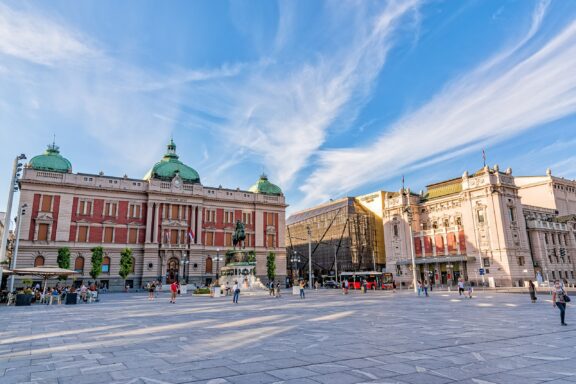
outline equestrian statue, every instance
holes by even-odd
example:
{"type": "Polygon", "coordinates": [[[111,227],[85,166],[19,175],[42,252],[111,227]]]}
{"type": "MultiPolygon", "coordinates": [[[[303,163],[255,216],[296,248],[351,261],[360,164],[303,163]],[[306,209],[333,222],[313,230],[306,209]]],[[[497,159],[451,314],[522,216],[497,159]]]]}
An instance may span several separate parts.
{"type": "Polygon", "coordinates": [[[234,250],[236,249],[236,245],[240,245],[241,241],[242,243],[242,249],[245,249],[245,240],[246,236],[245,233],[244,224],[239,220],[237,220],[234,234],[232,239],[233,241],[234,250]]]}

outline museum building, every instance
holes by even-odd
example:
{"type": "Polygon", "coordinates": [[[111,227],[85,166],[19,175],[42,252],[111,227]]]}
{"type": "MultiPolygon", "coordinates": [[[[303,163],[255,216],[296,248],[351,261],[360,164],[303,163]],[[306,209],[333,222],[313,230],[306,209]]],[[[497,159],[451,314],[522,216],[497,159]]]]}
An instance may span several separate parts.
{"type": "Polygon", "coordinates": [[[285,234],[285,199],[281,189],[262,175],[256,183],[247,190],[203,186],[197,171],[181,162],[176,152],[176,146],[171,139],[164,157],[141,179],[93,174],[73,173],[70,161],[63,157],[55,144],[50,145],[44,154],[32,158],[25,168],[20,183],[20,206],[27,205],[22,220],[19,249],[16,268],[39,266],[56,266],[58,249],[66,247],[71,251],[70,268],[77,272],[76,283],[90,281],[92,248],[102,246],[105,253],[98,282],[112,289],[123,289],[124,281],[119,275],[120,252],[127,247],[133,251],[133,269],[127,280],[127,285],[139,287],[156,278],[168,283],[176,280],[202,285],[211,283],[225,264],[224,254],[233,247],[232,240],[237,220],[244,222],[246,237],[244,248],[256,254],[256,276],[266,281],[266,257],[272,251],[276,258],[276,274],[281,282],[286,275],[285,234]]]}

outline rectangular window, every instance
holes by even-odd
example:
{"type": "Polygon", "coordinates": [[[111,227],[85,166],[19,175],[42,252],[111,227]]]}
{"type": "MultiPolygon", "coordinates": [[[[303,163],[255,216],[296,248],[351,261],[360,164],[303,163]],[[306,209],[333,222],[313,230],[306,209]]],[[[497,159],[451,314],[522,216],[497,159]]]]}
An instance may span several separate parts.
{"type": "Polygon", "coordinates": [[[44,241],[48,240],[48,232],[49,224],[45,224],[43,223],[38,225],[38,240],[44,241]]]}
{"type": "Polygon", "coordinates": [[[130,228],[129,231],[129,243],[134,244],[138,243],[137,242],[137,239],[138,229],[136,228],[130,228]]]}
{"type": "Polygon", "coordinates": [[[224,234],[225,241],[224,245],[228,247],[228,246],[232,246],[232,233],[230,233],[228,232],[224,234]]]}
{"type": "Polygon", "coordinates": [[[515,222],[516,220],[515,215],[515,211],[514,207],[509,207],[508,209],[509,213],[509,217],[511,221],[511,222],[515,222]]]}
{"type": "Polygon", "coordinates": [[[551,272],[552,276],[552,279],[555,280],[556,278],[555,271],[553,271],[551,272]]]}
{"type": "Polygon", "coordinates": [[[173,244],[178,244],[179,242],[179,238],[178,233],[179,231],[175,229],[174,229],[170,231],[170,243],[173,244]]]}
{"type": "Polygon", "coordinates": [[[486,267],[490,267],[490,258],[483,258],[483,265],[486,269],[486,267]]]}
{"type": "Polygon", "coordinates": [[[179,205],[171,205],[171,219],[178,219],[179,217],[179,205]]]}
{"type": "Polygon", "coordinates": [[[525,265],[525,261],[523,256],[519,256],[521,257],[518,257],[518,264],[519,266],[523,266],[525,265]]]}
{"type": "Polygon", "coordinates": [[[129,207],[129,209],[128,214],[130,218],[139,218],[141,217],[140,212],[141,212],[141,208],[140,205],[131,204],[129,207]]]}
{"type": "Polygon", "coordinates": [[[90,215],[92,210],[92,202],[90,201],[83,200],[79,202],[78,214],[81,215],[90,215]]]}
{"type": "Polygon", "coordinates": [[[250,213],[243,213],[243,223],[247,225],[252,225],[252,214],[250,213]]]}
{"type": "Polygon", "coordinates": [[[232,211],[225,211],[224,214],[225,214],[224,217],[225,223],[234,223],[234,212],[232,211]]]}
{"type": "Polygon", "coordinates": [[[484,211],[482,210],[478,210],[477,213],[477,222],[481,224],[485,222],[484,211]]]}
{"type": "Polygon", "coordinates": [[[205,237],[206,235],[206,241],[205,245],[210,245],[210,246],[214,245],[214,233],[212,232],[206,232],[205,237]]]}
{"type": "Polygon", "coordinates": [[[112,243],[114,239],[113,240],[114,228],[112,227],[106,227],[104,230],[104,242],[107,243],[112,243]]]}
{"type": "Polygon", "coordinates": [[[275,226],[275,214],[273,213],[267,213],[267,226],[275,226]]]}
{"type": "Polygon", "coordinates": [[[105,216],[112,217],[116,217],[117,215],[117,203],[107,202],[105,205],[104,217],[105,216]]]}
{"type": "Polygon", "coordinates": [[[267,247],[270,248],[274,248],[275,246],[275,235],[273,234],[268,234],[267,237],[267,247]]]}
{"type": "Polygon", "coordinates": [[[88,240],[88,226],[79,226],[78,229],[78,242],[87,242],[88,240]]]}
{"type": "Polygon", "coordinates": [[[52,196],[50,195],[43,195],[42,198],[41,211],[44,212],[51,212],[52,210],[52,196]]]}
{"type": "Polygon", "coordinates": [[[206,213],[205,222],[214,223],[216,222],[216,210],[212,209],[206,209],[206,213]]]}

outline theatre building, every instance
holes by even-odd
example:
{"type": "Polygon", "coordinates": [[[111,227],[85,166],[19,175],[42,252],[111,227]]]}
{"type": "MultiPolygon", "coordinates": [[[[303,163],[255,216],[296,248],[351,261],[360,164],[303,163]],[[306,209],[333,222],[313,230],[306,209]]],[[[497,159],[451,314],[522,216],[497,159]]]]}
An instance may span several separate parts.
{"type": "Polygon", "coordinates": [[[126,248],[132,249],[134,261],[132,271],[127,280],[128,285],[138,287],[153,279],[159,279],[169,283],[175,280],[200,284],[209,283],[215,279],[219,268],[224,266],[224,255],[232,246],[232,238],[237,220],[244,222],[246,234],[245,248],[256,253],[256,275],[266,282],[266,257],[272,251],[276,257],[276,273],[281,282],[286,275],[285,234],[285,200],[281,190],[263,175],[247,190],[203,186],[196,170],[181,162],[176,152],[176,145],[171,141],[163,158],[141,179],[109,176],[101,174],[72,173],[72,164],[59,153],[59,148],[51,144],[44,154],[32,158],[25,168],[20,183],[20,206],[27,205],[22,221],[17,267],[56,266],[58,249],[66,247],[71,251],[70,266],[78,272],[77,281],[90,282],[92,248],[103,246],[105,256],[98,281],[112,289],[121,289],[124,283],[119,274],[120,252],[126,248]]]}
{"type": "Polygon", "coordinates": [[[523,286],[529,281],[562,279],[569,285],[575,284],[576,182],[552,176],[548,169],[546,176],[514,176],[510,168],[502,172],[497,165],[492,168],[487,166],[472,174],[466,172],[460,177],[428,185],[426,191],[415,194],[406,189],[396,192],[383,192],[382,207],[388,271],[396,274],[396,279],[404,285],[412,285],[412,252],[414,252],[417,279],[428,280],[439,285],[454,285],[460,276],[474,283],[484,282],[494,286],[523,286]]]}

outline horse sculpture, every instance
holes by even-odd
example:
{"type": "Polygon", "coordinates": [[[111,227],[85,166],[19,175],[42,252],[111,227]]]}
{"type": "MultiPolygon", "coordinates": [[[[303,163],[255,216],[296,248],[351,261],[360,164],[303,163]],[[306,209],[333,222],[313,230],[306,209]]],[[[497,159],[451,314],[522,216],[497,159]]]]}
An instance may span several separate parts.
{"type": "Polygon", "coordinates": [[[233,242],[234,249],[236,249],[236,245],[240,245],[241,241],[242,243],[242,249],[246,248],[245,247],[245,237],[246,239],[244,225],[240,220],[237,220],[236,225],[235,231],[232,238],[233,242]]]}

